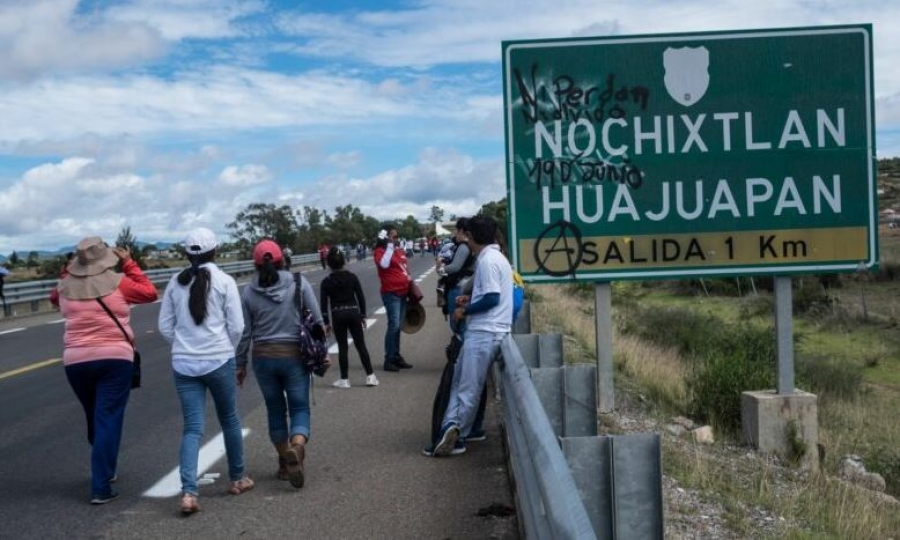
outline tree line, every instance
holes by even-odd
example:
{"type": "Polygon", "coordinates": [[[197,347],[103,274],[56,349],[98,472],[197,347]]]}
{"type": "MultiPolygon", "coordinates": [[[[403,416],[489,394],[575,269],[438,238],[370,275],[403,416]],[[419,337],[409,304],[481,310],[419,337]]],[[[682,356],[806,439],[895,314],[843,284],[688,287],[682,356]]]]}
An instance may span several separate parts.
{"type": "MultiPolygon", "coordinates": [[[[233,221],[225,225],[231,236],[231,241],[223,243],[219,251],[237,253],[238,257],[249,258],[254,245],[263,238],[269,238],[297,253],[312,253],[322,244],[346,244],[354,246],[361,242],[368,247],[372,246],[379,230],[386,225],[396,228],[401,237],[413,239],[434,236],[434,223],[457,219],[457,215],[448,215],[440,206],[432,206],[427,221],[421,222],[412,215],[385,220],[366,215],[355,205],[337,206],[332,212],[308,206],[296,209],[289,206],[264,203],[251,203],[238,212],[233,221]]],[[[40,257],[37,251],[30,251],[25,259],[14,250],[3,265],[9,269],[33,269],[42,279],[52,279],[58,276],[67,263],[67,256],[40,257]]],[[[158,249],[151,243],[138,248],[138,242],[129,225],[120,230],[115,245],[130,248],[134,260],[143,268],[147,269],[149,255],[158,249]]],[[[478,213],[491,216],[497,220],[501,230],[506,231],[507,203],[505,199],[484,204],[478,213]]],[[[178,243],[169,248],[183,255],[183,249],[178,243]]]]}

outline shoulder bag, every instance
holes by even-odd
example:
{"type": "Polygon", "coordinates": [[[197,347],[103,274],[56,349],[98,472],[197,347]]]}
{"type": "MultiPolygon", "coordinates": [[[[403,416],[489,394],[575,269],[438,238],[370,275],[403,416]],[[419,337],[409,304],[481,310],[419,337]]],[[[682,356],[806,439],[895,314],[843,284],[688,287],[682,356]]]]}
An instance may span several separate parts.
{"type": "Polygon", "coordinates": [[[295,285],[295,298],[300,317],[300,333],[298,340],[300,351],[300,359],[304,364],[308,372],[323,377],[330,366],[328,360],[328,347],[324,332],[320,326],[315,323],[311,311],[302,304],[302,279],[300,273],[294,273],[295,285]]]}
{"type": "Polygon", "coordinates": [[[131,389],[140,388],[141,384],[141,358],[140,353],[136,350],[134,342],[129,337],[123,326],[108,307],[104,303],[101,298],[96,298],[97,301],[118,327],[133,349],[133,371],[131,385],[131,389]]]}

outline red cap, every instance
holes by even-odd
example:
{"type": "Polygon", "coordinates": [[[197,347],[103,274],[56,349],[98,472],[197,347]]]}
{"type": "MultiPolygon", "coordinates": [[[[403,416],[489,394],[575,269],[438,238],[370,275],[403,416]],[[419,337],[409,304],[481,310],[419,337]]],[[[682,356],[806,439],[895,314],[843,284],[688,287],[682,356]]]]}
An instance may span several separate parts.
{"type": "Polygon", "coordinates": [[[272,263],[276,263],[283,260],[283,254],[281,248],[274,241],[266,239],[259,242],[255,247],[253,251],[253,260],[256,265],[262,265],[265,261],[265,255],[270,254],[272,263]]]}

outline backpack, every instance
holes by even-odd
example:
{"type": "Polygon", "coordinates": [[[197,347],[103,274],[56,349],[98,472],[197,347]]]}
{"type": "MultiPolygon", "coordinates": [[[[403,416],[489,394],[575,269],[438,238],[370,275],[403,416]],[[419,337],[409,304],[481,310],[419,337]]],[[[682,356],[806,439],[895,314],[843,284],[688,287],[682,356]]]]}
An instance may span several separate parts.
{"type": "Polygon", "coordinates": [[[328,361],[328,347],[324,332],[320,326],[316,323],[310,310],[304,306],[302,301],[301,278],[300,273],[294,273],[295,285],[295,297],[300,315],[300,332],[298,340],[301,361],[305,364],[307,371],[320,377],[324,376],[330,365],[328,361]]]}

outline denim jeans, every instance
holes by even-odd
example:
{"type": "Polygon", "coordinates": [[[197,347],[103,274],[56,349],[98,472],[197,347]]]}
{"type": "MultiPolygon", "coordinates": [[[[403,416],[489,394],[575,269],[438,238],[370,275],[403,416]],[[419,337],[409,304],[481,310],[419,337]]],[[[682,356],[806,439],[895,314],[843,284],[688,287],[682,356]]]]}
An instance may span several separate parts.
{"type": "Polygon", "coordinates": [[[452,422],[457,425],[463,435],[469,434],[473,426],[486,380],[488,369],[498,353],[501,341],[506,334],[501,333],[483,332],[468,330],[454,372],[454,385],[442,425],[452,422]]]}
{"type": "Polygon", "coordinates": [[[236,403],[236,367],[234,357],[214,371],[197,377],[183,375],[173,370],[175,385],[182,407],[184,423],[183,434],[180,449],[180,471],[183,493],[198,495],[198,464],[200,444],[203,438],[206,403],[206,391],[209,390],[213,398],[226,449],[230,481],[238,481],[244,476],[243,443],[240,420],[236,403]]]}
{"type": "Polygon", "coordinates": [[[252,360],[252,367],[267,408],[269,437],[273,444],[287,443],[295,435],[302,435],[308,440],[310,436],[311,417],[309,396],[310,378],[308,372],[301,362],[293,358],[275,358],[259,357],[252,360]]]}
{"type": "Polygon", "coordinates": [[[130,392],[133,363],[127,360],[109,359],[84,362],[66,366],[65,371],[68,380],[83,408],[87,422],[87,439],[91,445],[92,497],[105,497],[111,495],[110,479],[116,474],[118,453],[121,441],[125,411],[130,392]]]}
{"type": "Polygon", "coordinates": [[[386,312],[387,320],[387,328],[384,341],[385,357],[385,363],[391,362],[400,357],[400,339],[401,327],[405,314],[406,302],[404,296],[392,293],[382,293],[381,295],[386,312]]]}

